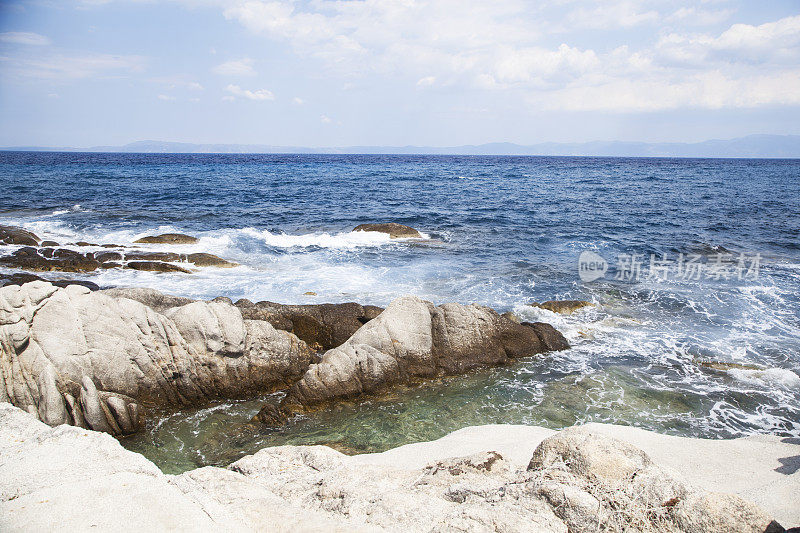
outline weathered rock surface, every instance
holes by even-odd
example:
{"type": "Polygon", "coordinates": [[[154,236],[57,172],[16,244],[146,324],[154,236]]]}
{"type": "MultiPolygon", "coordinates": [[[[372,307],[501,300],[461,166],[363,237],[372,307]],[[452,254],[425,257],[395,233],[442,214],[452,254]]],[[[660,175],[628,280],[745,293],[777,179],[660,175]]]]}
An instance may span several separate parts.
{"type": "Polygon", "coordinates": [[[192,236],[176,233],[168,233],[155,236],[147,236],[134,241],[135,243],[158,244],[194,244],[198,242],[197,238],[192,236]]]}
{"type": "Polygon", "coordinates": [[[40,240],[35,234],[20,227],[12,226],[0,225],[0,244],[31,246],[37,246],[40,240]]]}
{"type": "Polygon", "coordinates": [[[531,306],[537,307],[548,310],[555,313],[570,314],[579,309],[589,306],[593,306],[594,304],[590,302],[582,300],[551,300],[540,303],[532,303],[531,306]]]}
{"type": "MultiPolygon", "coordinates": [[[[485,307],[474,305],[444,304],[439,307],[415,297],[402,297],[392,302],[383,313],[363,326],[342,345],[323,354],[322,361],[311,366],[302,379],[291,388],[283,402],[285,408],[290,409],[320,406],[339,398],[351,398],[367,393],[372,393],[396,383],[407,382],[414,379],[461,373],[474,368],[506,364],[512,359],[541,353],[550,349],[536,329],[516,323],[485,307]]],[[[550,326],[542,325],[540,329],[555,337],[563,337],[550,326]]],[[[564,339],[561,348],[569,346],[564,339]]]]}
{"type": "Polygon", "coordinates": [[[417,455],[422,465],[408,468],[393,464],[391,451],[371,457],[349,457],[324,446],[286,446],[267,448],[223,468],[206,467],[167,477],[141,455],[124,450],[117,441],[106,435],[69,426],[50,428],[9,404],[0,404],[0,529],[18,531],[67,530],[127,531],[131,530],[228,531],[393,531],[580,532],[597,530],[611,532],[663,532],[731,531],[776,533],[784,530],[761,508],[734,495],[707,492],[653,462],[648,455],[626,442],[581,427],[564,430],[542,441],[518,440],[515,446],[533,456],[527,469],[494,450],[492,437],[481,439],[481,450],[459,457],[446,452],[417,455]]]}
{"type": "Polygon", "coordinates": [[[60,289],[48,283],[37,281],[20,286],[7,286],[0,289],[0,398],[26,410],[51,425],[67,423],[117,434],[132,433],[142,426],[144,407],[173,407],[204,404],[217,399],[250,396],[287,386],[304,374],[314,355],[307,345],[288,332],[275,330],[269,323],[243,319],[237,307],[219,302],[196,302],[167,310],[162,314],[134,300],[116,297],[75,285],[60,289]]]}
{"type": "Polygon", "coordinates": [[[252,303],[247,300],[241,300],[236,303],[245,318],[268,321],[276,328],[294,333],[316,350],[328,350],[342,344],[363,325],[379,315],[384,310],[379,307],[354,303],[298,305],[286,305],[269,302],[252,303]]]}
{"type": "Polygon", "coordinates": [[[197,301],[190,298],[167,295],[150,288],[116,288],[106,289],[101,292],[113,298],[125,298],[133,300],[143,304],[162,314],[170,308],[183,306],[197,301]]]}
{"type": "Polygon", "coordinates": [[[389,234],[390,238],[421,238],[421,235],[418,230],[408,226],[396,223],[369,223],[356,226],[353,231],[358,231],[379,232],[389,234]]]}

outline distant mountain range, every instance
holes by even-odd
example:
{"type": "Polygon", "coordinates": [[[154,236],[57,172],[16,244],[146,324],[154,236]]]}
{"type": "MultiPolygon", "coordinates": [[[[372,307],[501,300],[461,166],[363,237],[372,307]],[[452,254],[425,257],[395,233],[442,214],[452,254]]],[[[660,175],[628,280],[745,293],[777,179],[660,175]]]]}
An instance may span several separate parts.
{"type": "Polygon", "coordinates": [[[510,155],[654,157],[764,158],[800,158],[800,135],[771,135],[761,134],[726,140],[712,140],[695,143],[654,143],[611,141],[600,141],[580,143],[545,143],[530,145],[522,145],[510,143],[494,143],[448,147],[399,146],[355,146],[332,148],[321,148],[286,146],[234,144],[201,144],[154,141],[140,141],[120,146],[97,146],[88,148],[54,147],[7,147],[0,150],[36,151],[155,153],[281,153],[320,154],[430,154],[453,155],[510,155]]]}

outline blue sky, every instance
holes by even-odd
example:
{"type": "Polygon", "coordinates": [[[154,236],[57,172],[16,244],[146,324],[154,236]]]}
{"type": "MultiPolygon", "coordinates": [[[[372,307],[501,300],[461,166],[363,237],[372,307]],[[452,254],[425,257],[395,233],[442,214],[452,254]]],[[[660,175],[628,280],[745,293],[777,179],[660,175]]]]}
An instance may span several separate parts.
{"type": "Polygon", "coordinates": [[[800,1],[747,2],[718,0],[692,1],[610,0],[602,3],[575,0],[470,2],[451,0],[258,1],[248,0],[103,1],[40,0],[0,2],[0,145],[92,146],[148,139],[208,143],[248,143],[303,146],[416,145],[441,146],[509,141],[523,144],[601,140],[694,141],[759,133],[800,134],[800,1]]]}

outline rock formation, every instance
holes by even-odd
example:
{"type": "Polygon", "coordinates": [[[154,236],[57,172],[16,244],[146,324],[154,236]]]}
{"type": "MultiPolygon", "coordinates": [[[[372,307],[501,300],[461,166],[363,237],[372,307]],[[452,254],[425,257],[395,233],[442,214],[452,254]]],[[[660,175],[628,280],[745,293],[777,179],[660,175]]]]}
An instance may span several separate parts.
{"type": "Polygon", "coordinates": [[[34,414],[41,420],[52,425],[67,423],[117,434],[127,434],[140,429],[144,407],[176,407],[205,404],[218,399],[251,396],[287,386],[303,375],[314,355],[307,345],[288,332],[275,330],[268,322],[243,319],[237,307],[219,302],[195,302],[165,310],[163,315],[136,301],[112,296],[75,285],[60,288],[38,281],[19,286],[0,287],[0,401],[7,401],[34,414]]]}
{"type": "Polygon", "coordinates": [[[414,297],[397,298],[386,310],[355,304],[327,304],[311,306],[282,306],[268,302],[231,304],[227,297],[208,302],[168,296],[150,289],[113,289],[93,292],[79,284],[60,288],[42,281],[0,287],[0,401],[7,401],[30,412],[49,425],[67,423],[120,435],[133,433],[142,427],[145,407],[172,408],[203,404],[222,399],[255,396],[291,386],[280,409],[267,405],[257,419],[271,424],[281,422],[292,410],[316,408],[333,401],[376,392],[393,384],[441,375],[459,374],[474,368],[508,363],[512,359],[570,347],[557,330],[544,323],[518,324],[483,306],[447,304],[438,307],[414,297]],[[317,346],[331,347],[320,359],[303,339],[317,346]]]}
{"type": "Polygon", "coordinates": [[[135,243],[158,244],[194,244],[198,242],[197,238],[192,236],[176,233],[168,233],[155,236],[147,236],[134,241],[135,243]]]}
{"type": "Polygon", "coordinates": [[[291,332],[319,351],[332,349],[342,344],[349,338],[363,325],[379,315],[384,310],[379,307],[354,303],[295,305],[286,305],[263,301],[254,304],[247,300],[240,300],[235,304],[241,311],[243,316],[248,319],[263,320],[270,322],[275,328],[291,332]]]}
{"type": "Polygon", "coordinates": [[[555,313],[570,314],[577,310],[585,307],[595,305],[590,302],[582,300],[552,300],[541,303],[531,303],[530,306],[537,307],[548,310],[555,313]]]}
{"type": "Polygon", "coordinates": [[[11,226],[0,225],[0,244],[13,245],[34,246],[38,246],[40,239],[33,233],[22,228],[11,226]]]}
{"type": "MultiPolygon", "coordinates": [[[[397,383],[409,382],[415,379],[462,373],[475,368],[506,364],[514,358],[534,355],[553,349],[563,349],[569,346],[561,334],[547,324],[539,323],[534,327],[518,324],[485,307],[475,305],[445,304],[437,307],[416,297],[404,297],[395,300],[380,315],[363,326],[342,345],[324,353],[320,362],[312,365],[300,381],[290,389],[282,404],[282,411],[320,407],[332,401],[376,392],[397,383]]],[[[276,423],[275,408],[267,407],[256,417],[263,422],[276,423]]]]}
{"type": "Polygon", "coordinates": [[[141,455],[127,451],[110,436],[69,426],[50,428],[9,404],[0,404],[0,529],[18,531],[74,530],[279,531],[366,531],[585,532],[670,532],[728,531],[762,533],[779,533],[785,530],[759,506],[734,495],[708,492],[654,463],[646,453],[628,443],[581,427],[564,430],[542,441],[517,443],[532,458],[527,469],[492,450],[491,438],[483,442],[483,451],[460,457],[445,453],[435,457],[425,456],[425,467],[406,468],[349,457],[324,446],[284,446],[268,448],[236,461],[227,468],[205,467],[168,477],[141,455]]]}
{"type": "Polygon", "coordinates": [[[421,238],[421,235],[418,230],[408,226],[396,223],[369,223],[356,226],[353,231],[379,232],[389,234],[390,238],[421,238]]]}
{"type": "Polygon", "coordinates": [[[0,257],[0,265],[13,268],[34,271],[91,272],[98,269],[119,268],[126,268],[162,272],[176,272],[191,273],[188,269],[171,263],[182,263],[202,267],[233,267],[238,265],[213,255],[205,253],[181,254],[170,252],[148,252],[120,250],[116,251],[84,252],[63,248],[42,248],[24,247],[16,250],[10,254],[0,257]]]}

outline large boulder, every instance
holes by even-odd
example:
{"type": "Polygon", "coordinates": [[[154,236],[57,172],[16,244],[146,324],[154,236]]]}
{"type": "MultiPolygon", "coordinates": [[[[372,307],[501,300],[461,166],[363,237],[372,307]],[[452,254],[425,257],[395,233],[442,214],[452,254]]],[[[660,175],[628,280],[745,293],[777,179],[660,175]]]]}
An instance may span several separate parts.
{"type": "Polygon", "coordinates": [[[49,424],[67,423],[117,434],[132,433],[141,427],[144,407],[174,407],[205,404],[217,399],[252,396],[286,386],[300,378],[312,361],[313,353],[304,342],[288,332],[275,330],[269,323],[244,320],[237,307],[219,302],[195,302],[160,313],[134,300],[114,297],[73,284],[63,289],[44,282],[37,281],[20,286],[0,287],[0,401],[7,401],[30,412],[49,424]]]}
{"type": "Polygon", "coordinates": [[[542,353],[548,349],[536,329],[515,323],[488,308],[476,305],[445,304],[439,307],[415,297],[402,297],[392,302],[383,313],[363,326],[342,345],[324,353],[320,362],[311,366],[302,379],[290,389],[282,405],[285,411],[322,406],[337,399],[352,398],[367,393],[373,393],[394,384],[421,378],[462,373],[474,368],[506,364],[512,359],[542,353]]]}
{"type": "Polygon", "coordinates": [[[136,240],[135,243],[154,244],[195,244],[199,240],[195,237],[178,233],[167,233],[154,236],[147,236],[136,240]]]}
{"type": "Polygon", "coordinates": [[[12,245],[37,246],[40,240],[35,234],[22,228],[13,226],[0,225],[0,244],[12,245]]]}
{"type": "Polygon", "coordinates": [[[392,238],[421,238],[422,236],[419,231],[411,227],[397,223],[369,223],[356,226],[353,231],[378,232],[388,234],[392,238]]]}
{"type": "Polygon", "coordinates": [[[329,350],[341,345],[363,325],[379,315],[384,310],[379,307],[354,303],[297,305],[287,305],[264,301],[253,304],[247,300],[240,300],[236,303],[245,318],[268,321],[276,328],[291,332],[319,351],[329,350]]]}
{"type": "Polygon", "coordinates": [[[706,531],[769,532],[776,533],[784,530],[766,512],[756,505],[733,495],[708,492],[688,484],[681,478],[655,464],[645,452],[627,442],[580,427],[572,427],[545,439],[536,449],[528,467],[528,481],[534,494],[545,499],[571,531],[673,531],[687,532],[706,531]]]}

